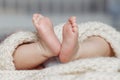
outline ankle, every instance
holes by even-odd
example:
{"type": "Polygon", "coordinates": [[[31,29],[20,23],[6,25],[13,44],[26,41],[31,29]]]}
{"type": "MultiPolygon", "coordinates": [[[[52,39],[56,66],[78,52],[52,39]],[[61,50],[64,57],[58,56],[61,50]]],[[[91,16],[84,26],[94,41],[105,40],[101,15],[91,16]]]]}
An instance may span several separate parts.
{"type": "MultiPolygon", "coordinates": [[[[76,45],[72,51],[71,50],[72,55],[67,55],[69,54],[65,55],[65,53],[64,55],[65,51],[63,53],[61,50],[60,55],[60,57],[59,55],[60,60],[62,63],[66,63],[72,61],[79,59],[79,45],[76,45]],[[67,56],[67,57],[66,58],[66,56],[67,56]]],[[[68,53],[67,50],[66,53],[68,53]]],[[[77,42],[77,44],[78,44],[78,43],[77,42]]]]}
{"type": "Polygon", "coordinates": [[[55,56],[58,54],[56,49],[55,51],[50,49],[42,40],[40,40],[37,42],[39,49],[40,54],[42,51],[43,56],[47,57],[48,58],[55,56]]]}
{"type": "Polygon", "coordinates": [[[58,56],[60,52],[61,48],[61,46],[59,42],[58,45],[57,43],[55,47],[54,45],[54,49],[51,51],[56,55],[54,56],[58,56]]]}

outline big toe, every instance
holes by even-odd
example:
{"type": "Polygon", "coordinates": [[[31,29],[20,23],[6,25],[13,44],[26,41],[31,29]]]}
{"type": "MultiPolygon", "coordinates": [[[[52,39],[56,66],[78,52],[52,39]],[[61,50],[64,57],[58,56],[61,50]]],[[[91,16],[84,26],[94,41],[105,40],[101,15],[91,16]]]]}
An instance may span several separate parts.
{"type": "Polygon", "coordinates": [[[76,18],[77,17],[73,16],[69,18],[69,20],[72,24],[75,23],[76,23],[76,18]]]}
{"type": "Polygon", "coordinates": [[[65,35],[67,35],[71,33],[72,31],[72,24],[71,26],[70,22],[67,22],[64,26],[63,30],[65,35]]]}
{"type": "Polygon", "coordinates": [[[33,22],[37,23],[35,22],[37,22],[42,18],[43,18],[45,17],[40,14],[34,14],[33,17],[33,22]]]}
{"type": "Polygon", "coordinates": [[[40,18],[45,17],[43,15],[39,14],[35,13],[37,14],[33,14],[33,17],[37,18],[38,17],[42,17],[40,18]]]}

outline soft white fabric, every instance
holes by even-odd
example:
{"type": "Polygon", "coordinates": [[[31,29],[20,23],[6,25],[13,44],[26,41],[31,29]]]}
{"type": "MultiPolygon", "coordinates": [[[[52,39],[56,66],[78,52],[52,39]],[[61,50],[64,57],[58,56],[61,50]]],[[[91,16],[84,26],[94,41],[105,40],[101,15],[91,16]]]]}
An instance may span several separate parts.
{"type": "MultiPolygon", "coordinates": [[[[37,36],[35,33],[29,32],[19,32],[14,34],[10,36],[5,40],[1,43],[0,48],[0,80],[74,80],[72,79],[77,80],[120,80],[120,48],[119,50],[120,44],[120,33],[111,27],[105,24],[97,22],[90,22],[86,23],[83,23],[78,25],[79,27],[79,42],[81,42],[88,38],[89,37],[94,35],[99,36],[100,36],[106,40],[111,46],[113,50],[115,53],[116,57],[107,57],[83,59],[78,60],[70,62],[65,64],[61,64],[51,67],[46,68],[42,70],[19,71],[15,70],[15,67],[13,61],[14,61],[12,57],[14,51],[17,46],[23,43],[30,42],[34,42],[38,40],[37,36]]],[[[58,37],[61,42],[62,40],[62,29],[63,24],[61,24],[54,28],[55,32],[58,37]]]]}

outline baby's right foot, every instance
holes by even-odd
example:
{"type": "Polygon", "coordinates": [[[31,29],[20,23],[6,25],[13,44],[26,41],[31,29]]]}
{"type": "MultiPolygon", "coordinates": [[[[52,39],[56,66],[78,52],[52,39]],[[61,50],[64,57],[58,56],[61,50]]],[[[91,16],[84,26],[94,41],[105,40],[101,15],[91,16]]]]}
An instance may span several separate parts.
{"type": "Polygon", "coordinates": [[[40,14],[34,14],[33,17],[33,23],[36,29],[37,29],[38,35],[40,39],[40,43],[41,41],[43,43],[43,47],[48,49],[45,50],[49,49],[48,50],[51,52],[45,52],[45,56],[52,57],[53,56],[57,56],[58,55],[60,50],[60,46],[61,46],[59,41],[56,36],[54,32],[52,23],[49,18],[45,17],[40,14]]]}
{"type": "Polygon", "coordinates": [[[64,26],[63,29],[63,39],[61,51],[59,57],[61,62],[66,62],[71,61],[73,57],[76,53],[78,49],[78,27],[76,23],[76,18],[75,17],[71,17],[64,26]]]}

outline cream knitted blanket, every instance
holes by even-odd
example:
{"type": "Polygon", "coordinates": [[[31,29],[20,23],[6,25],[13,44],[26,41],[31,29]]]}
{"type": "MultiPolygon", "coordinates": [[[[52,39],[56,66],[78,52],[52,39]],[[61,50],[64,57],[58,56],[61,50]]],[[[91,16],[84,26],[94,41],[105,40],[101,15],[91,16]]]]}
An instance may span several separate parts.
{"type": "MultiPolygon", "coordinates": [[[[4,40],[0,45],[0,80],[74,80],[72,79],[77,80],[120,80],[120,40],[120,33],[111,27],[105,24],[98,22],[90,22],[86,23],[83,23],[78,25],[79,29],[79,42],[81,42],[88,38],[90,36],[97,35],[95,36],[100,36],[106,40],[111,46],[114,52],[116,57],[102,57],[96,58],[82,59],[70,62],[65,64],[61,64],[43,69],[44,70],[29,70],[19,71],[15,70],[15,67],[13,61],[14,61],[12,56],[17,46],[23,43],[30,42],[34,42],[38,40],[36,33],[28,32],[23,32],[23,31],[13,34],[4,40]]],[[[63,24],[62,24],[60,25],[59,25],[54,28],[55,32],[61,42],[62,40],[62,29],[63,24]]]]}

